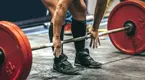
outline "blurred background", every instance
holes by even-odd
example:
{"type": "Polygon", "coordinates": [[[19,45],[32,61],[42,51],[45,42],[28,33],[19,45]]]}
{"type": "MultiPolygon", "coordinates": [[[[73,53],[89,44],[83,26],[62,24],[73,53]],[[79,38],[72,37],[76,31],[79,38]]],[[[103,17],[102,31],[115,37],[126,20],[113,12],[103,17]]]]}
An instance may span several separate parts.
{"type": "MultiPolygon", "coordinates": [[[[26,28],[30,28],[38,26],[44,26],[44,28],[48,28],[47,27],[49,24],[49,22],[51,18],[48,17],[49,13],[49,12],[44,6],[41,1],[42,0],[8,0],[10,1],[6,0],[1,0],[0,7],[0,11],[1,9],[0,14],[1,14],[0,16],[0,20],[5,20],[13,22],[17,24],[21,29],[26,28]]],[[[87,19],[88,24],[92,24],[94,11],[95,4],[97,0],[85,0],[87,7],[87,19]]],[[[106,15],[105,18],[108,17],[109,13],[115,5],[116,5],[121,1],[117,0],[114,0],[112,5],[111,6],[108,10],[106,15]]],[[[72,22],[71,21],[71,15],[68,11],[68,13],[66,17],[66,23],[72,22]]]]}

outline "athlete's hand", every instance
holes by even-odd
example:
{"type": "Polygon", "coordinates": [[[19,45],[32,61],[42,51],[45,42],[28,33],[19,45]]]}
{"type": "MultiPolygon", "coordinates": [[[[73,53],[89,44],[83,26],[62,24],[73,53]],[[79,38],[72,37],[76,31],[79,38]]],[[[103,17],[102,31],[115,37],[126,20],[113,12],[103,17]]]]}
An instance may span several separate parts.
{"type": "Polygon", "coordinates": [[[90,47],[97,48],[98,46],[98,42],[100,46],[100,43],[99,38],[98,33],[99,35],[98,30],[95,30],[91,27],[90,27],[86,30],[88,30],[88,32],[91,36],[91,38],[90,47]]]}
{"type": "Polygon", "coordinates": [[[62,46],[61,42],[60,37],[53,37],[54,50],[54,55],[55,57],[59,57],[61,55],[62,51],[62,46]]]}

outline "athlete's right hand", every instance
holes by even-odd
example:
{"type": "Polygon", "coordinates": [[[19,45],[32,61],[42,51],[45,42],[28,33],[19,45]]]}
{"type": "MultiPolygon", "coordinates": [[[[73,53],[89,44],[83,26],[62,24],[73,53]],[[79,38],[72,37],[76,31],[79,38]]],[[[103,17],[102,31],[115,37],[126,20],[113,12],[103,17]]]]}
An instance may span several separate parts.
{"type": "Polygon", "coordinates": [[[55,57],[59,57],[61,55],[62,51],[62,46],[61,42],[60,37],[53,37],[54,50],[54,55],[55,57]]]}

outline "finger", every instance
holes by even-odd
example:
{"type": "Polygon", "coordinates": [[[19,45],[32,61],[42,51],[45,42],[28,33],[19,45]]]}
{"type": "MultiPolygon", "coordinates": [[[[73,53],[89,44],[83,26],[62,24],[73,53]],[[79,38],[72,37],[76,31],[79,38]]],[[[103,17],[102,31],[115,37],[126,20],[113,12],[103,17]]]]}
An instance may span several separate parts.
{"type": "Polygon", "coordinates": [[[93,50],[94,48],[94,43],[95,43],[93,39],[93,50]]]}
{"type": "Polygon", "coordinates": [[[95,48],[98,48],[98,40],[95,40],[96,44],[95,43],[95,48]]]}
{"type": "Polygon", "coordinates": [[[89,46],[92,47],[92,38],[89,46]]]}
{"type": "Polygon", "coordinates": [[[56,57],[59,58],[60,54],[59,56],[60,52],[59,48],[56,48],[56,57]]]}
{"type": "Polygon", "coordinates": [[[59,48],[59,52],[58,55],[60,56],[62,54],[62,50],[63,49],[59,48]]]}
{"type": "Polygon", "coordinates": [[[97,41],[97,37],[95,40],[94,46],[95,44],[95,48],[97,48],[97,43],[98,45],[97,41]]]}
{"type": "Polygon", "coordinates": [[[97,40],[95,38],[95,45],[94,43],[95,47],[93,48],[97,48],[97,40]]]}
{"type": "Polygon", "coordinates": [[[98,41],[100,47],[101,46],[100,39],[98,37],[98,41]]]}
{"type": "Polygon", "coordinates": [[[97,48],[96,47],[96,40],[94,40],[94,42],[93,46],[94,44],[93,49],[97,48]]]}
{"type": "Polygon", "coordinates": [[[56,48],[54,48],[54,50],[53,55],[56,56],[56,48]]]}
{"type": "Polygon", "coordinates": [[[92,40],[91,38],[90,47],[92,47],[92,40]]]}
{"type": "Polygon", "coordinates": [[[95,40],[93,38],[93,50],[95,47],[95,40]]]}

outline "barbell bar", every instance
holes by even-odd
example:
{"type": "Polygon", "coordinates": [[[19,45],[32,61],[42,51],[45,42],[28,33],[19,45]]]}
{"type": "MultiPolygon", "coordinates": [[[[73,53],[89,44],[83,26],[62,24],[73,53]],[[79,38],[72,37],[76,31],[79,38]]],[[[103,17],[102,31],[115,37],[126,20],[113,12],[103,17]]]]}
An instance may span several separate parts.
{"type": "MultiPolygon", "coordinates": [[[[101,36],[114,33],[126,30],[130,28],[131,28],[128,24],[127,26],[120,28],[114,29],[104,32],[99,33],[99,35],[97,36],[101,37],[101,36]]],[[[61,44],[64,44],[72,42],[79,41],[91,38],[91,36],[89,33],[88,35],[81,37],[69,39],[62,41],[61,40],[61,44]]],[[[45,48],[50,47],[54,46],[53,45],[53,43],[49,43],[47,44],[40,45],[38,46],[32,47],[32,50],[36,50],[45,48]]]]}

